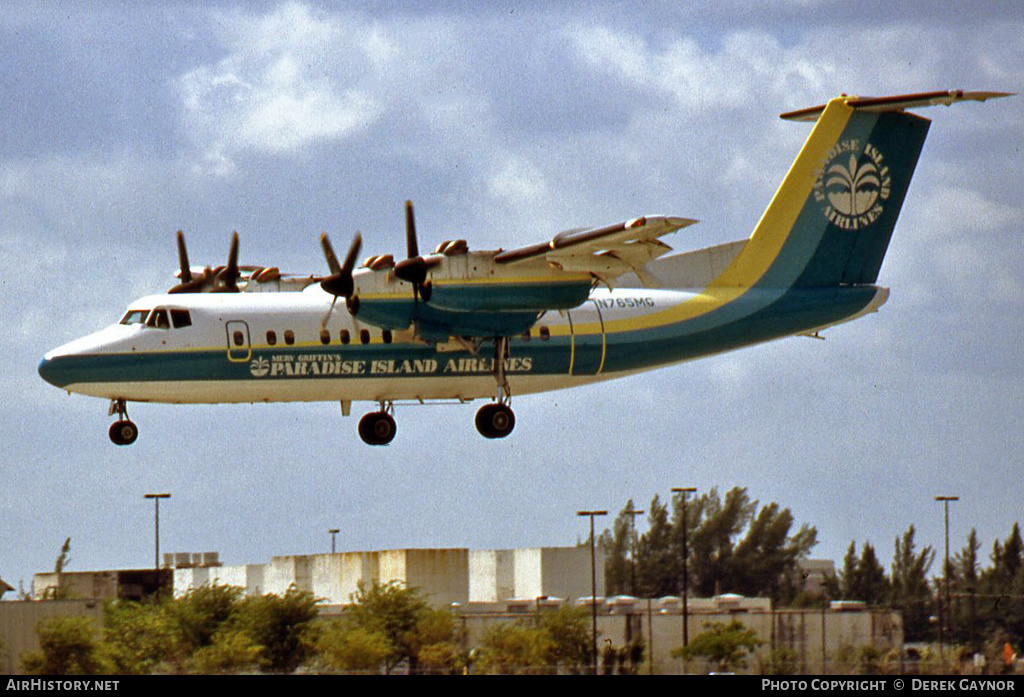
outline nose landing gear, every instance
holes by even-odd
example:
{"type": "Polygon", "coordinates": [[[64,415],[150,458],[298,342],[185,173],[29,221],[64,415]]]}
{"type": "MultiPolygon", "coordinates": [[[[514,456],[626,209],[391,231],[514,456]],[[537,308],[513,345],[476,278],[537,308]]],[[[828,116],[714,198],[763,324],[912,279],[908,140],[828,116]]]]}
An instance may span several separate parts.
{"type": "Polygon", "coordinates": [[[112,424],[108,432],[111,441],[118,446],[130,445],[135,442],[138,436],[139,430],[135,423],[130,420],[127,414],[126,403],[124,399],[116,399],[111,401],[109,415],[117,414],[120,418],[112,424]]]}

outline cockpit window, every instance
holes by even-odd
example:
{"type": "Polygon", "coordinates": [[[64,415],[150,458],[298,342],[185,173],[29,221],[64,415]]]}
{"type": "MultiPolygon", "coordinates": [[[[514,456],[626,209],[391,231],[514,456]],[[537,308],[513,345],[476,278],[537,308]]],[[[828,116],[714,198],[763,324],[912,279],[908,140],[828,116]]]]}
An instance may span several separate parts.
{"type": "Polygon", "coordinates": [[[170,327],[167,310],[163,309],[154,309],[145,324],[149,327],[153,327],[163,329],[169,329],[170,327]]]}
{"type": "Polygon", "coordinates": [[[143,324],[150,312],[150,310],[129,310],[125,315],[120,322],[120,324],[127,325],[143,324]]]}
{"type": "Polygon", "coordinates": [[[191,326],[192,322],[190,314],[188,310],[178,309],[171,309],[170,314],[175,328],[181,328],[191,326]]]}

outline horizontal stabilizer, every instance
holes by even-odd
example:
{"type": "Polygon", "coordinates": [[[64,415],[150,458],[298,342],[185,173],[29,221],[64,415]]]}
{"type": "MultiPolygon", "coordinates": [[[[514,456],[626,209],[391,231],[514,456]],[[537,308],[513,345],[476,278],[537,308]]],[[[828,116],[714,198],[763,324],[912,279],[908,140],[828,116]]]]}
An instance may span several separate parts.
{"type": "MultiPolygon", "coordinates": [[[[858,111],[875,112],[884,112],[938,105],[948,106],[954,103],[964,101],[978,101],[983,102],[989,99],[1011,96],[1015,93],[983,91],[966,92],[962,90],[952,90],[880,97],[860,97],[852,96],[845,99],[845,105],[858,111]]],[[[824,111],[826,104],[788,112],[781,114],[779,118],[796,121],[816,121],[824,111]]]]}

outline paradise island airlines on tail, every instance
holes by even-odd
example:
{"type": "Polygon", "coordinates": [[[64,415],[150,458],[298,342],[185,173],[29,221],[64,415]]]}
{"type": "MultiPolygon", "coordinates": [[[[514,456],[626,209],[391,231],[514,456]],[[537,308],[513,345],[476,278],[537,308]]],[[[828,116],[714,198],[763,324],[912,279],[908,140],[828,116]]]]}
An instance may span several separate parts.
{"type": "Polygon", "coordinates": [[[782,114],[782,118],[815,122],[811,133],[750,237],[739,241],[674,255],[661,238],[697,222],[686,218],[647,215],[602,228],[566,231],[538,244],[510,250],[475,251],[463,240],[446,241],[427,255],[419,252],[412,206],[406,203],[407,255],[397,263],[391,255],[372,256],[356,268],[362,241],[357,234],[340,262],[325,234],[320,240],[331,272],[323,277],[289,277],[272,268],[239,266],[237,235],[224,267],[190,268],[184,241],[179,232],[180,283],[165,293],[132,301],[119,323],[48,352],[38,367],[42,378],[65,390],[110,400],[110,439],[121,446],[134,442],[139,431],[127,414],[127,402],[210,403],[337,401],[347,416],[354,400],[380,405],[359,420],[359,434],[367,444],[384,445],[395,437],[394,405],[406,402],[487,400],[476,414],[476,427],[485,438],[505,438],[514,428],[512,397],[611,379],[788,336],[808,335],[877,310],[889,294],[876,280],[930,123],[906,109],[1008,96],[1004,93],[949,91],[876,98],[838,97],[821,106],[782,114]]]}

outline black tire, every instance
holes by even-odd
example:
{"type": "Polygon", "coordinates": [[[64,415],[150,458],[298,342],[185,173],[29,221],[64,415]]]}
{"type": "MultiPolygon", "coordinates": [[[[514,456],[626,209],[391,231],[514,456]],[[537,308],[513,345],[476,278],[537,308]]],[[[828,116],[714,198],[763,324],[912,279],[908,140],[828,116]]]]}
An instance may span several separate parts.
{"type": "Polygon", "coordinates": [[[387,445],[394,439],[397,429],[394,419],[385,412],[372,412],[363,416],[359,423],[358,430],[361,440],[370,445],[387,445]]]}
{"type": "Polygon", "coordinates": [[[112,424],[108,433],[111,441],[118,446],[130,445],[135,442],[138,436],[138,427],[132,422],[128,420],[120,420],[112,424]]]}
{"type": "Polygon", "coordinates": [[[477,429],[485,438],[496,439],[507,437],[515,427],[515,417],[511,408],[504,404],[492,403],[483,406],[477,413],[475,421],[477,429]]]}

